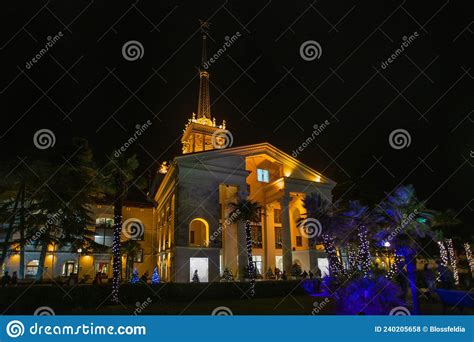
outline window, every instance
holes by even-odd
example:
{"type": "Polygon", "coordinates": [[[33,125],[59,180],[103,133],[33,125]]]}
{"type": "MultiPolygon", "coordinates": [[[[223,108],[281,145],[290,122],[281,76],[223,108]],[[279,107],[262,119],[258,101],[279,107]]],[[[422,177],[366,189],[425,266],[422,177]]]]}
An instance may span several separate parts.
{"type": "Polygon", "coordinates": [[[274,209],[274,222],[280,224],[281,224],[282,220],[281,219],[281,209],[274,209]]]}
{"type": "Polygon", "coordinates": [[[275,256],[275,260],[276,268],[278,268],[280,271],[283,270],[283,260],[282,256],[275,256]]]}
{"type": "Polygon", "coordinates": [[[208,282],[209,280],[209,262],[208,258],[202,257],[191,257],[189,262],[190,268],[190,282],[193,282],[193,278],[196,277],[199,282],[208,282]]]}
{"type": "Polygon", "coordinates": [[[296,246],[298,247],[302,247],[302,236],[296,236],[296,246]]]}
{"type": "Polygon", "coordinates": [[[96,264],[96,271],[101,273],[102,274],[107,275],[109,271],[109,263],[105,262],[99,262],[97,263],[96,264]]]}
{"type": "Polygon", "coordinates": [[[252,247],[257,248],[262,248],[262,227],[259,225],[252,225],[251,227],[251,231],[252,247]]]}
{"type": "Polygon", "coordinates": [[[275,227],[275,248],[277,249],[281,249],[282,247],[282,228],[280,227],[275,227]]]}
{"type": "Polygon", "coordinates": [[[209,225],[207,221],[201,218],[196,218],[190,222],[189,231],[189,244],[193,246],[202,247],[207,247],[209,242],[209,225]]]}
{"type": "Polygon", "coordinates": [[[28,261],[26,268],[26,276],[30,276],[31,277],[36,276],[38,269],[39,264],[39,260],[33,260],[29,262],[28,261]]]}
{"type": "Polygon", "coordinates": [[[253,255],[253,261],[255,269],[258,272],[255,274],[259,275],[262,275],[262,256],[255,255],[254,257],[253,255]]]}
{"type": "Polygon", "coordinates": [[[62,275],[65,276],[69,276],[74,273],[77,273],[77,266],[75,262],[76,261],[66,261],[63,266],[63,270],[62,275]]]}
{"type": "Polygon", "coordinates": [[[257,169],[257,179],[259,182],[263,182],[268,183],[269,181],[269,171],[264,169],[257,169]]]}
{"type": "Polygon", "coordinates": [[[111,218],[110,218],[101,217],[96,219],[96,226],[103,227],[113,227],[114,223],[114,220],[111,218]]]}

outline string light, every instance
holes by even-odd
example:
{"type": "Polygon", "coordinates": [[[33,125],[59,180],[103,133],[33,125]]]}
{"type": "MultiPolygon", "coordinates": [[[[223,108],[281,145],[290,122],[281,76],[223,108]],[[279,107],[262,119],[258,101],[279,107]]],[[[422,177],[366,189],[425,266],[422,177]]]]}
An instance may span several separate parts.
{"type": "Polygon", "coordinates": [[[474,278],[474,260],[472,256],[472,251],[469,243],[465,243],[464,246],[466,252],[466,256],[470,267],[471,273],[471,274],[474,278]]]}
{"type": "Polygon", "coordinates": [[[157,267],[155,267],[151,278],[151,284],[154,285],[159,284],[161,280],[159,274],[158,275],[158,271],[157,267]]]}
{"type": "Polygon", "coordinates": [[[357,253],[355,248],[351,245],[348,248],[348,255],[349,269],[351,270],[355,270],[357,265],[357,253]]]}
{"type": "Polygon", "coordinates": [[[365,277],[367,277],[370,271],[371,261],[371,257],[369,247],[369,242],[367,238],[367,231],[365,227],[361,227],[358,232],[359,244],[359,252],[357,260],[361,266],[362,271],[365,277]]]}
{"type": "Polygon", "coordinates": [[[456,260],[455,252],[453,247],[453,243],[452,239],[446,239],[447,248],[448,248],[449,255],[451,266],[453,270],[453,274],[456,286],[457,285],[459,285],[459,277],[456,260]]]}
{"type": "Polygon", "coordinates": [[[250,221],[247,221],[245,226],[246,232],[246,236],[247,240],[246,243],[248,259],[248,271],[250,279],[250,285],[249,296],[252,297],[255,295],[255,270],[252,255],[252,247],[251,230],[251,226],[250,221]]]}
{"type": "Polygon", "coordinates": [[[323,240],[327,256],[328,256],[329,265],[329,269],[331,276],[336,276],[336,277],[343,274],[343,268],[337,254],[336,247],[335,249],[333,238],[326,234],[323,234],[323,240]]]}
{"type": "Polygon", "coordinates": [[[138,283],[140,279],[139,278],[138,270],[135,268],[133,271],[130,281],[131,284],[136,284],[138,283]]]}
{"type": "Polygon", "coordinates": [[[399,270],[399,265],[401,264],[402,260],[402,256],[398,254],[395,254],[394,261],[394,262],[390,267],[390,268],[387,273],[386,277],[389,279],[392,279],[398,274],[399,270]]]}
{"type": "Polygon", "coordinates": [[[119,303],[119,292],[121,268],[122,268],[120,249],[120,238],[122,227],[122,215],[114,215],[114,222],[113,243],[112,247],[113,259],[113,270],[112,293],[112,302],[119,303]]]}
{"type": "Polygon", "coordinates": [[[446,249],[443,242],[442,241],[438,241],[438,243],[440,250],[440,254],[441,262],[442,266],[447,267],[449,262],[447,250],[446,249]]]}

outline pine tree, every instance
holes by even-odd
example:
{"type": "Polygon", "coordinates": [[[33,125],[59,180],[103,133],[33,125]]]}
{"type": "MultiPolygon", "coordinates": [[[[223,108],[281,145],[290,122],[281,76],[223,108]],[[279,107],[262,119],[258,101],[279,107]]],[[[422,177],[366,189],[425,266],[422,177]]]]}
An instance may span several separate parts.
{"type": "Polygon", "coordinates": [[[225,281],[233,281],[234,279],[234,277],[231,270],[227,267],[226,267],[223,273],[222,279],[225,281]]]}
{"type": "Polygon", "coordinates": [[[136,269],[135,268],[131,277],[130,282],[131,284],[135,284],[139,282],[140,279],[139,278],[138,270],[136,269]]]}
{"type": "Polygon", "coordinates": [[[159,284],[161,280],[159,275],[158,272],[157,267],[155,267],[151,278],[151,284],[154,285],[159,284]]]}

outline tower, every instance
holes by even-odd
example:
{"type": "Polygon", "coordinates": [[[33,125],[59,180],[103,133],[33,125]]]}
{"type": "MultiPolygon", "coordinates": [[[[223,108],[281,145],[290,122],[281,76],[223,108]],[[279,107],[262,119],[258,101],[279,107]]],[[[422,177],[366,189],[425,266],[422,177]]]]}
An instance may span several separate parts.
{"type": "Polygon", "coordinates": [[[216,119],[211,116],[211,110],[209,88],[209,73],[205,67],[207,60],[207,30],[209,27],[209,23],[205,21],[200,21],[201,25],[202,41],[202,52],[201,63],[199,69],[199,76],[200,78],[197,116],[194,112],[185,127],[181,141],[183,154],[198,152],[226,147],[225,142],[226,130],[225,121],[220,125],[216,125],[216,119]]]}

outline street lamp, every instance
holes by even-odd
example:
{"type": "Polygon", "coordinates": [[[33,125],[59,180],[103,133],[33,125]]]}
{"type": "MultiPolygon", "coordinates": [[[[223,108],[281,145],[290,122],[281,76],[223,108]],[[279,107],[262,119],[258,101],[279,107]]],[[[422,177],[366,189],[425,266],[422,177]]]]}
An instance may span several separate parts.
{"type": "Polygon", "coordinates": [[[77,279],[79,279],[80,262],[80,255],[82,252],[82,248],[78,248],[77,250],[78,256],[77,271],[77,279]]]}
{"type": "Polygon", "coordinates": [[[388,241],[385,241],[383,244],[384,248],[385,247],[387,255],[388,268],[390,271],[391,266],[390,259],[389,250],[388,250],[391,245],[392,244],[388,241]]]}

